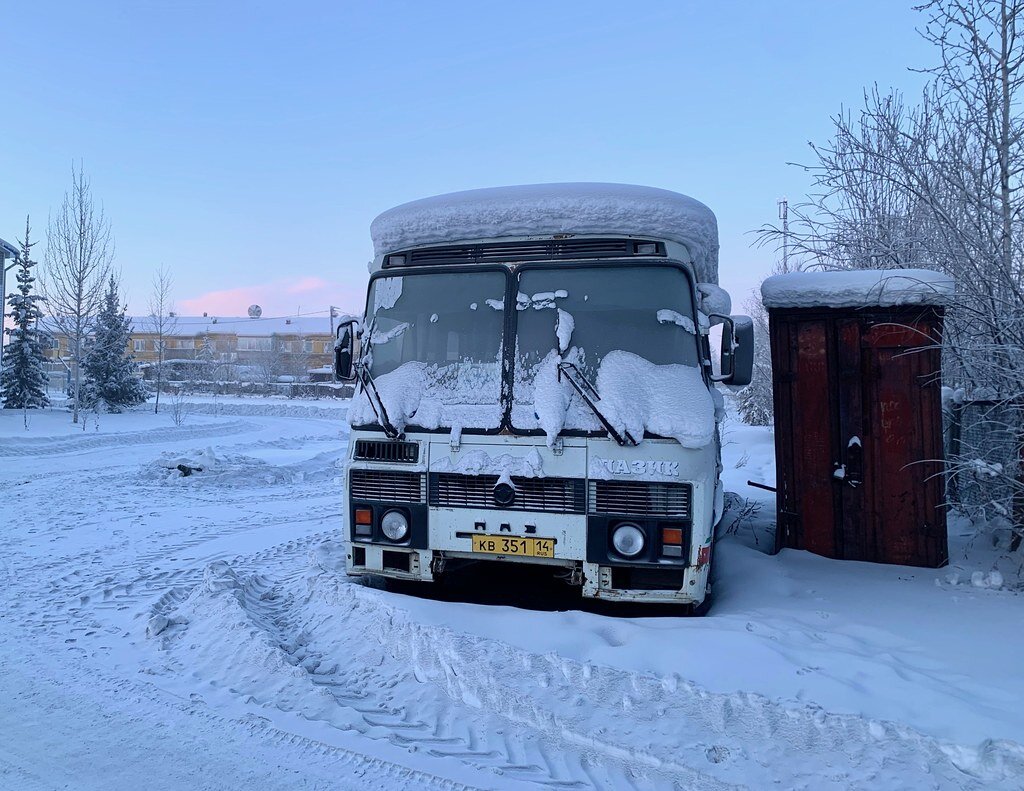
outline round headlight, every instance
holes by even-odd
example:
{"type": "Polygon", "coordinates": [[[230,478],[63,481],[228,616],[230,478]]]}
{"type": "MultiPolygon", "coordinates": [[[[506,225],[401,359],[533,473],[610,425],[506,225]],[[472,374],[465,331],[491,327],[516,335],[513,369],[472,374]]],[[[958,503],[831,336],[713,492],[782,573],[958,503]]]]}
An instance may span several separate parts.
{"type": "Polygon", "coordinates": [[[645,536],[643,532],[637,525],[630,523],[623,523],[616,527],[612,535],[612,543],[616,552],[622,556],[631,558],[637,556],[643,550],[645,543],[645,536]]]}
{"type": "Polygon", "coordinates": [[[505,482],[501,482],[496,485],[493,490],[493,497],[496,504],[503,507],[507,507],[512,505],[515,499],[516,490],[513,486],[505,482]]]}
{"type": "Polygon", "coordinates": [[[385,513],[381,521],[381,530],[388,539],[395,542],[403,540],[407,536],[409,529],[408,520],[404,514],[396,510],[392,510],[385,513]]]}

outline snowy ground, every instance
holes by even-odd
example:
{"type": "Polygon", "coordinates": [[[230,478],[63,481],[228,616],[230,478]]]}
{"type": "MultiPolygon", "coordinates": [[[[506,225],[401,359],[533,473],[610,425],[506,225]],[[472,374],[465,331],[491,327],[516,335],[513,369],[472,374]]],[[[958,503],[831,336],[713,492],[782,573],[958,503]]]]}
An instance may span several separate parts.
{"type": "Polygon", "coordinates": [[[0,578],[5,594],[0,615],[0,789],[33,789],[558,788],[1021,788],[1024,775],[1024,640],[1020,569],[984,536],[952,536],[951,568],[936,571],[829,561],[799,552],[764,555],[772,515],[771,495],[745,485],[774,478],[770,433],[733,425],[725,449],[728,488],[765,505],[719,544],[715,605],[709,618],[621,617],[580,609],[564,594],[556,611],[406,596],[351,582],[342,574],[338,534],[343,504],[336,469],[346,443],[343,402],[206,399],[196,404],[182,426],[145,412],[102,417],[82,431],[58,410],[33,415],[27,431],[21,415],[0,411],[0,578]],[[182,461],[205,469],[185,479],[172,468],[182,461]]]}

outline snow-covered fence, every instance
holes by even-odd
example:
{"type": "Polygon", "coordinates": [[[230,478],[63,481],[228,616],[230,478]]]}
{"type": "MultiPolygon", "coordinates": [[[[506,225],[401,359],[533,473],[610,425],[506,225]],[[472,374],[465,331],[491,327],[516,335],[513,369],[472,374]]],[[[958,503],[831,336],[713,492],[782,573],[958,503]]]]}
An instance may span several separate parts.
{"type": "Polygon", "coordinates": [[[347,399],[353,396],[353,385],[330,382],[306,382],[270,383],[207,381],[165,381],[162,385],[162,392],[172,394],[178,393],[262,397],[271,396],[291,398],[336,399],[347,399]]]}

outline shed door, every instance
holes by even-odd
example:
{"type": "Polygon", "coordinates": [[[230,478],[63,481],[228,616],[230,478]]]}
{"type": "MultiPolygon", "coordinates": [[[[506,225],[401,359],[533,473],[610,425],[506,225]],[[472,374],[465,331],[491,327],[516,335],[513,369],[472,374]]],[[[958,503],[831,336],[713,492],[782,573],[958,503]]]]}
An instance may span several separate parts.
{"type": "Polygon", "coordinates": [[[837,515],[832,473],[834,456],[836,407],[832,380],[834,366],[829,353],[831,335],[830,322],[821,319],[778,322],[773,328],[773,367],[775,371],[776,435],[778,471],[777,492],[779,511],[777,545],[805,548],[818,554],[835,557],[838,550],[835,534],[837,515]]]}
{"type": "Polygon", "coordinates": [[[779,517],[777,545],[800,548],[833,558],[931,566],[942,565],[946,560],[945,521],[941,506],[943,489],[938,350],[931,349],[929,324],[910,321],[908,328],[867,315],[793,316],[773,326],[773,364],[775,368],[779,517]]]}
{"type": "Polygon", "coordinates": [[[865,474],[861,488],[864,530],[870,542],[866,559],[899,564],[939,566],[947,562],[946,524],[942,498],[944,490],[940,386],[940,352],[932,346],[928,324],[907,322],[907,327],[885,322],[864,327],[861,345],[865,368],[865,425],[865,474]]]}

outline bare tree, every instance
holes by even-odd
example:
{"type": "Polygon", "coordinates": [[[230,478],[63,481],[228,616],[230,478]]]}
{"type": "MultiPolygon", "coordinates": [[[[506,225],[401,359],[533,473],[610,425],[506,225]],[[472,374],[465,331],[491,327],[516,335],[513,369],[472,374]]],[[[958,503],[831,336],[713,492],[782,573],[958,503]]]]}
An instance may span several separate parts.
{"type": "Polygon", "coordinates": [[[165,265],[161,265],[154,275],[152,291],[149,302],[148,328],[156,337],[157,364],[156,381],[155,413],[159,413],[160,398],[164,375],[164,362],[167,338],[175,333],[177,326],[172,298],[173,280],[169,270],[165,265]]]}
{"type": "Polygon", "coordinates": [[[45,260],[45,275],[41,280],[50,313],[50,320],[67,338],[72,359],[73,403],[73,422],[78,423],[80,411],[81,365],[84,358],[86,341],[102,302],[104,286],[109,276],[114,250],[111,228],[102,208],[95,205],[89,180],[80,166],[77,170],[72,166],[72,186],[64,196],[61,206],[49,219],[45,260]]]}
{"type": "MultiPolygon", "coordinates": [[[[1024,301],[1024,26],[1024,0],[931,0],[917,8],[927,19],[921,33],[937,50],[939,65],[921,71],[931,77],[919,104],[908,107],[900,95],[868,91],[860,114],[841,113],[835,117],[833,139],[825,146],[812,146],[817,162],[806,168],[813,178],[813,192],[795,208],[789,241],[804,266],[845,269],[926,267],[947,272],[957,281],[957,297],[948,309],[943,343],[945,380],[964,389],[967,398],[983,399],[1000,418],[985,429],[1009,440],[1014,452],[998,463],[975,454],[1006,443],[991,441],[977,442],[967,455],[952,459],[954,476],[974,476],[982,469],[991,511],[1010,519],[1024,535],[1024,301]]],[[[781,244],[781,229],[766,226],[760,239],[781,244]]]]}

